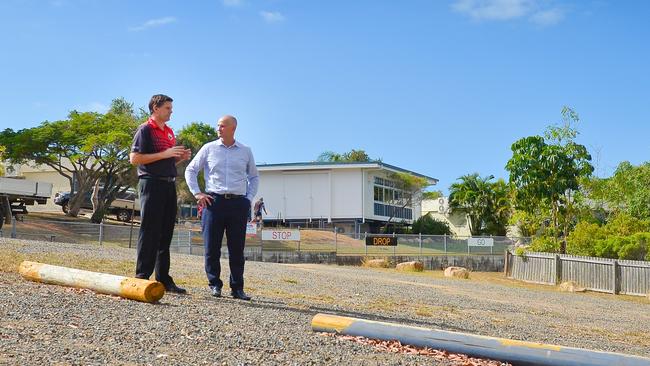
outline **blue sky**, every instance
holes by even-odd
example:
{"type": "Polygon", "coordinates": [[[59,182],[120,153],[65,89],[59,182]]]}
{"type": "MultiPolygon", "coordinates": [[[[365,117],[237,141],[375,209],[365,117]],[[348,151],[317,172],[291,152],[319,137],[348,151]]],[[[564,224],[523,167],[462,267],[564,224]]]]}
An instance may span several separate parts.
{"type": "Polygon", "coordinates": [[[445,190],[461,175],[476,172],[508,179],[504,166],[511,155],[510,144],[522,137],[542,133],[548,125],[559,122],[562,105],[572,106],[581,116],[579,142],[589,147],[599,176],[607,176],[624,159],[636,164],[650,160],[650,46],[649,3],[645,1],[468,0],[392,1],[216,0],[188,1],[3,0],[0,4],[0,110],[0,128],[31,128],[46,120],[63,119],[71,109],[105,111],[112,99],[121,96],[138,106],[145,106],[153,93],[166,93],[175,99],[171,126],[177,130],[193,120],[215,124],[220,115],[233,114],[239,118],[238,139],[252,147],[258,162],[275,163],[315,160],[322,151],[366,150],[373,158],[440,179],[439,189],[445,190]]]}

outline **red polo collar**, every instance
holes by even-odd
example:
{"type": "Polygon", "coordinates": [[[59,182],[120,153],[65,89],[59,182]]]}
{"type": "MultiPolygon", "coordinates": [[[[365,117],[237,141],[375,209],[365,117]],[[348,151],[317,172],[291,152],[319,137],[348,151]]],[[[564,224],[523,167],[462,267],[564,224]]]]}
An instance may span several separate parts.
{"type": "MultiPolygon", "coordinates": [[[[151,127],[155,128],[159,128],[158,125],[154,119],[150,117],[147,122],[151,127]]],[[[164,131],[168,129],[171,129],[165,124],[163,124],[163,126],[162,130],[164,131]]]]}

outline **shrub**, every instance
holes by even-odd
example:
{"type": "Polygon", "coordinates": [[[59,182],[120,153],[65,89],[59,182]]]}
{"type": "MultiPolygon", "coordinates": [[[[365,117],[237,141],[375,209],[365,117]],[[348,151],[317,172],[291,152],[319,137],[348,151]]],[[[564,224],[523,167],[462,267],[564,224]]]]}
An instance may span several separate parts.
{"type": "Polygon", "coordinates": [[[580,222],[576,226],[573,232],[571,232],[567,238],[567,253],[575,255],[590,256],[595,256],[595,245],[597,240],[605,239],[605,236],[600,226],[594,223],[580,222]]]}
{"type": "Polygon", "coordinates": [[[541,252],[558,252],[560,245],[560,241],[555,239],[551,237],[538,237],[532,240],[530,247],[530,251],[541,252]]]}
{"type": "Polygon", "coordinates": [[[448,223],[434,219],[428,214],[423,216],[422,216],[413,222],[411,231],[416,234],[420,233],[426,235],[451,235],[451,231],[449,227],[448,223]]]}

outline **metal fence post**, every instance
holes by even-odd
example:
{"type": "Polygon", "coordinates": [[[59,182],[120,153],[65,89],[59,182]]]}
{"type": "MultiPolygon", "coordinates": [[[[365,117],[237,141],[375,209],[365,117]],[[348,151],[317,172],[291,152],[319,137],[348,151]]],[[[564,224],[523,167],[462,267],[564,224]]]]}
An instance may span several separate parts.
{"type": "Polygon", "coordinates": [[[100,222],[99,227],[99,245],[102,246],[103,238],[103,227],[104,223],[103,218],[100,222]]]}
{"type": "MultiPolygon", "coordinates": [[[[298,240],[298,251],[300,254],[300,244],[301,240],[298,240]]],[[[301,229],[299,225],[298,227],[299,235],[300,237],[300,229],[301,229]]]]}
{"type": "Polygon", "coordinates": [[[423,234],[419,233],[419,255],[422,256],[422,235],[423,234]]]}
{"type": "Polygon", "coordinates": [[[334,231],[335,247],[335,253],[338,253],[338,235],[336,226],[334,226],[334,231]]]}
{"type": "Polygon", "coordinates": [[[12,225],[11,234],[11,238],[16,238],[16,218],[14,217],[12,217],[12,225]]]}
{"type": "Polygon", "coordinates": [[[364,241],[365,253],[366,257],[368,253],[368,247],[366,243],[365,243],[367,235],[367,232],[364,232],[364,241]]]}
{"type": "Polygon", "coordinates": [[[555,257],[555,264],[556,276],[555,283],[556,285],[560,283],[562,279],[562,272],[561,274],[562,268],[561,263],[561,259],[559,254],[556,254],[555,257]]]}
{"type": "Polygon", "coordinates": [[[444,252],[447,253],[447,236],[445,233],[444,238],[444,252]]]}
{"type": "MultiPolygon", "coordinates": [[[[191,228],[188,228],[187,235],[187,242],[188,254],[191,254],[192,248],[191,249],[192,241],[192,232],[191,228]]],[[[191,216],[191,206],[190,208],[190,218],[191,216]]]]}

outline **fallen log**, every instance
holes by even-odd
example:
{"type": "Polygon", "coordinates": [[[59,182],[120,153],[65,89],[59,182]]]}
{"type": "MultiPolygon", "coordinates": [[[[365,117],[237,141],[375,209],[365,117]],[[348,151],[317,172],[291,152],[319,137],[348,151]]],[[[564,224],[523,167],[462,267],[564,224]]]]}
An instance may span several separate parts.
{"type": "Polygon", "coordinates": [[[38,282],[72,287],[89,289],[98,293],[118,296],[139,301],[151,303],[160,300],[163,296],[165,292],[164,285],[159,282],[147,280],[94,272],[28,261],[23,261],[19,267],[19,272],[24,278],[38,282]]]}

